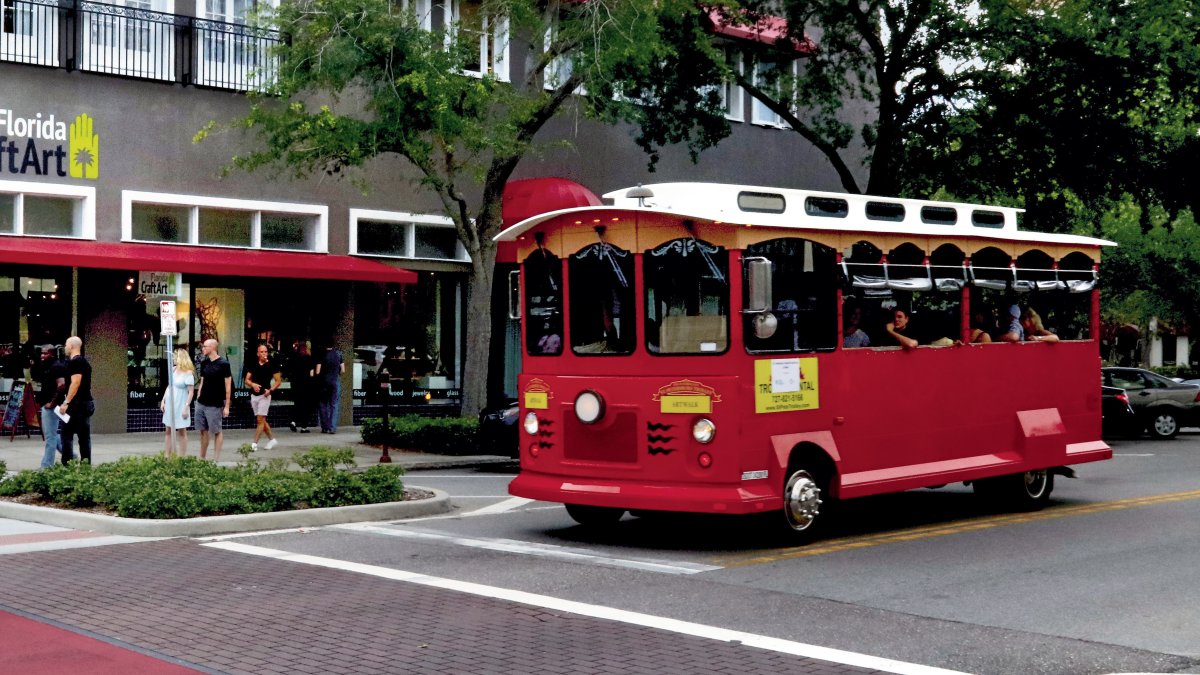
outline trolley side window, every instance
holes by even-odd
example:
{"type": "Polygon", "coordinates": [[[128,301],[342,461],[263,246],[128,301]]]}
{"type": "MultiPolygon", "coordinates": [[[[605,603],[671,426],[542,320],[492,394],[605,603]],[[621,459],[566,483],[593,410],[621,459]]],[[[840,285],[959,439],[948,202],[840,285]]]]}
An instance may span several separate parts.
{"type": "Polygon", "coordinates": [[[573,353],[583,355],[597,354],[610,355],[632,354],[635,345],[634,256],[629,252],[601,241],[586,247],[568,258],[568,269],[570,284],[570,340],[573,353]]]}
{"type": "Polygon", "coordinates": [[[563,303],[562,262],[556,255],[540,247],[525,260],[524,267],[525,313],[527,323],[526,330],[526,348],[529,355],[558,355],[562,353],[562,329],[563,303]]]}
{"type": "Polygon", "coordinates": [[[724,248],[690,237],[668,242],[647,252],[643,259],[646,293],[646,310],[645,325],[647,349],[653,354],[714,354],[726,352],[728,345],[729,310],[728,253],[724,248]]]}
{"type": "MultiPolygon", "coordinates": [[[[786,352],[791,353],[835,349],[837,344],[837,291],[839,280],[834,249],[809,240],[798,238],[782,238],[749,245],[744,254],[746,259],[763,258],[769,260],[772,266],[770,305],[764,312],[745,312],[745,346],[748,353],[786,352]]],[[[750,292],[750,284],[747,280],[744,296],[750,292]]],[[[750,300],[747,295],[743,300],[747,307],[750,300]]]]}

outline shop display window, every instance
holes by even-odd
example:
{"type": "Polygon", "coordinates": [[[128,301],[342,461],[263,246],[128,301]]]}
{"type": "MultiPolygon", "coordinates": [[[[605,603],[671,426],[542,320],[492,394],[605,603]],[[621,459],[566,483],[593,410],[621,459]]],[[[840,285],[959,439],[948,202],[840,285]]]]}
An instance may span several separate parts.
{"type": "Polygon", "coordinates": [[[310,216],[298,214],[274,213],[264,212],[261,216],[261,248],[293,250],[314,250],[315,219],[310,216]]]}
{"type": "Polygon", "coordinates": [[[16,195],[3,193],[0,193],[0,234],[15,234],[15,215],[16,195]]]}
{"type": "Polygon", "coordinates": [[[42,345],[50,344],[60,350],[71,329],[71,271],[66,268],[39,266],[13,266],[1,265],[0,270],[0,403],[6,402],[15,382],[31,376],[42,345]]]}
{"type": "Polygon", "coordinates": [[[210,245],[248,247],[252,245],[253,212],[213,208],[200,208],[198,219],[198,244],[210,245]]]}
{"type": "MultiPolygon", "coordinates": [[[[130,299],[127,314],[127,351],[128,405],[130,409],[156,408],[167,384],[169,357],[166,346],[166,338],[161,335],[161,323],[158,313],[158,301],[165,298],[141,296],[137,288],[137,273],[132,273],[125,289],[130,299]]],[[[185,348],[195,359],[199,354],[198,343],[194,338],[193,313],[190,284],[181,284],[176,302],[177,336],[172,340],[174,348],[185,348]]]]}
{"type": "Polygon", "coordinates": [[[132,231],[134,240],[169,243],[188,243],[189,239],[190,207],[141,203],[132,205],[132,231]]]}

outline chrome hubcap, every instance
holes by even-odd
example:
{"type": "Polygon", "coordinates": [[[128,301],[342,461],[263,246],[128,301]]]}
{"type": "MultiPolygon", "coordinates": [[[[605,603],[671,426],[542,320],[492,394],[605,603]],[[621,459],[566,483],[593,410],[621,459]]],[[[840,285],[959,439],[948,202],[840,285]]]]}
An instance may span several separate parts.
{"type": "Polygon", "coordinates": [[[807,530],[813,524],[819,514],[819,508],[822,503],[820,497],[821,491],[819,486],[809,473],[805,471],[796,471],[789,479],[785,487],[785,513],[790,526],[797,531],[807,530]]]}
{"type": "Polygon", "coordinates": [[[1048,481],[1048,472],[1045,470],[1033,471],[1024,473],[1024,482],[1027,495],[1032,498],[1040,498],[1046,490],[1048,481]]]}
{"type": "Polygon", "coordinates": [[[1154,428],[1157,433],[1161,435],[1168,435],[1172,434],[1176,431],[1177,425],[1176,421],[1173,416],[1167,415],[1162,415],[1154,419],[1154,428]]]}

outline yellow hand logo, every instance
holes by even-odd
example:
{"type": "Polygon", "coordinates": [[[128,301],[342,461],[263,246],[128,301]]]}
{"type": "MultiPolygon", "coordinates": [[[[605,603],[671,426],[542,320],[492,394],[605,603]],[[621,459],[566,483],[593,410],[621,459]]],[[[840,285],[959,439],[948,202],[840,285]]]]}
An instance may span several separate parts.
{"type": "Polygon", "coordinates": [[[99,137],[93,133],[93,119],[85,113],[78,116],[70,126],[69,133],[69,168],[70,176],[74,178],[84,178],[94,180],[98,178],[99,137]]]}

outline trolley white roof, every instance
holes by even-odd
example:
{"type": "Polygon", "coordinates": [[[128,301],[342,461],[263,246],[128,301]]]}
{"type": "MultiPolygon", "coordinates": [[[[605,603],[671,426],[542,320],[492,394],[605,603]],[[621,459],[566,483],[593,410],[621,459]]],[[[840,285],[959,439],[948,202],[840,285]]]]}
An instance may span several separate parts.
{"type": "Polygon", "coordinates": [[[631,187],[604,194],[606,205],[557,210],[529,218],[507,228],[495,237],[495,241],[515,241],[519,235],[561,215],[608,211],[615,209],[660,214],[739,225],[793,229],[941,237],[967,237],[980,239],[1080,246],[1116,246],[1114,242],[1086,236],[1022,231],[1017,228],[1017,216],[1023,209],[951,202],[895,198],[841,193],[712,183],[659,183],[645,186],[654,196],[641,199],[626,196],[631,187]],[[947,218],[929,220],[929,214],[948,215],[947,209],[954,211],[954,224],[944,224],[947,218]],[[831,216],[830,206],[837,207],[831,216]]]}

